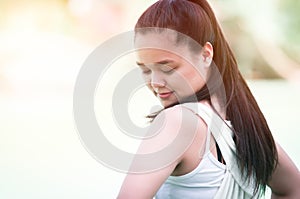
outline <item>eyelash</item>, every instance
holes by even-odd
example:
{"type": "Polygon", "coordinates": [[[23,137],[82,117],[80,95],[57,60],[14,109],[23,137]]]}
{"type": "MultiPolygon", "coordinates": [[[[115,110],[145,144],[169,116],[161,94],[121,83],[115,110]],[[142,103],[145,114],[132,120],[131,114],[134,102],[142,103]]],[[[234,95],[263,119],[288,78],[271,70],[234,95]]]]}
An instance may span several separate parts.
{"type": "Polygon", "coordinates": [[[166,66],[168,67],[164,69],[166,70],[162,69],[161,70],[162,72],[166,74],[170,74],[175,71],[176,67],[174,67],[166,66]]]}
{"type": "MultiPolygon", "coordinates": [[[[169,68],[166,70],[161,69],[162,72],[166,74],[172,74],[170,73],[174,72],[175,68],[169,68]]],[[[145,69],[143,70],[142,68],[142,73],[145,74],[150,74],[151,72],[151,70],[145,69]]]]}
{"type": "Polygon", "coordinates": [[[162,70],[162,72],[166,74],[170,74],[170,73],[174,72],[174,68],[167,70],[162,70]]]}
{"type": "MultiPolygon", "coordinates": [[[[174,72],[174,69],[171,69],[167,71],[162,70],[162,72],[166,74],[170,74],[174,72]]],[[[151,72],[151,70],[143,70],[142,73],[145,74],[150,74],[151,72]]]]}

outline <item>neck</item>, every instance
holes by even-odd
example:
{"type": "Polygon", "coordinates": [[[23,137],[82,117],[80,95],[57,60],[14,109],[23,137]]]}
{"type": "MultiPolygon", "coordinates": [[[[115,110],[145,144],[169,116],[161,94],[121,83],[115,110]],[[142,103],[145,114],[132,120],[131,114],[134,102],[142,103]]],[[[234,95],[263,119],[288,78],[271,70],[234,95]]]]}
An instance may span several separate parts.
{"type": "Polygon", "coordinates": [[[212,105],[221,117],[225,120],[226,118],[226,109],[222,102],[219,99],[216,95],[212,95],[211,98],[211,103],[212,105]]]}

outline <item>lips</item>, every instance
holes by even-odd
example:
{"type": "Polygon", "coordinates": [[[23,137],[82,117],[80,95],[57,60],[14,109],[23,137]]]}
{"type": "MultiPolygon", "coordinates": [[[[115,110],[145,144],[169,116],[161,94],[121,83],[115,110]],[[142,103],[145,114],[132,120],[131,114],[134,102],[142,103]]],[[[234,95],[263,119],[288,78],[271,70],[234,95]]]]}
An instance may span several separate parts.
{"type": "Polygon", "coordinates": [[[167,92],[165,92],[157,93],[157,96],[162,99],[165,99],[171,96],[173,92],[171,91],[167,92]]]}

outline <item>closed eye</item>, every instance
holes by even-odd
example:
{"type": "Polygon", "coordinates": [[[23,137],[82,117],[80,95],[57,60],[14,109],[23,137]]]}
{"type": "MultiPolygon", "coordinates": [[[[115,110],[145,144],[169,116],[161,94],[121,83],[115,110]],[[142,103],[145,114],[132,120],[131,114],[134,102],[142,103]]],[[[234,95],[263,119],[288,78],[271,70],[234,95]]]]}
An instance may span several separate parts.
{"type": "Polygon", "coordinates": [[[174,72],[175,70],[175,68],[173,67],[171,67],[167,65],[163,65],[161,68],[161,71],[164,73],[169,74],[174,72]]]}
{"type": "Polygon", "coordinates": [[[142,63],[136,62],[136,63],[140,68],[143,74],[148,74],[152,71],[150,69],[146,67],[146,65],[142,63]]]}

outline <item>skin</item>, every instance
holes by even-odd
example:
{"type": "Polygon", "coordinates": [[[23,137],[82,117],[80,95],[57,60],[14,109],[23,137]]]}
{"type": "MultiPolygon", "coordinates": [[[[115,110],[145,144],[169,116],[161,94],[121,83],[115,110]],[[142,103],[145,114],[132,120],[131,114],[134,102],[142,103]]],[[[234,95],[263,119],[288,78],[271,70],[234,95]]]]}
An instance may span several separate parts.
{"type": "Polygon", "coordinates": [[[278,165],[275,170],[269,183],[270,184],[268,184],[272,191],[272,199],[296,199],[300,198],[300,191],[299,187],[300,183],[300,174],[298,169],[286,153],[281,147],[278,143],[277,145],[278,154],[279,158],[278,165]]]}
{"type": "MultiPolygon", "coordinates": [[[[213,55],[213,49],[210,43],[206,43],[200,52],[196,53],[190,51],[186,44],[176,45],[173,37],[166,39],[165,34],[153,34],[155,33],[136,37],[136,42],[138,47],[149,46],[149,44],[157,49],[141,50],[137,52],[137,63],[141,69],[143,76],[148,87],[160,100],[162,105],[166,107],[181,99],[194,93],[202,88],[209,74],[209,68],[213,55]]],[[[144,153],[156,151],[165,147],[178,135],[190,133],[192,138],[190,143],[182,153],[177,155],[170,164],[156,171],[144,174],[128,174],[124,181],[118,196],[119,199],[148,199],[153,198],[160,187],[170,175],[176,176],[183,175],[192,171],[201,161],[205,144],[207,128],[205,122],[197,117],[189,110],[177,106],[166,109],[163,113],[163,117],[160,113],[152,123],[153,126],[160,125],[163,119],[165,124],[160,128],[159,134],[152,139],[143,140],[137,153],[144,153]]],[[[268,185],[272,191],[272,199],[295,199],[300,197],[300,190],[298,187],[300,183],[300,176],[299,171],[291,160],[281,147],[277,145],[279,161],[277,166],[268,185]]],[[[211,137],[211,153],[216,157],[216,152],[215,141],[211,137]]],[[[198,102],[209,106],[209,103],[205,101],[198,102]]],[[[220,115],[226,115],[222,111],[220,115]]],[[[217,99],[212,102],[217,103],[217,99]]],[[[214,105],[218,108],[218,104],[214,105]]]]}

